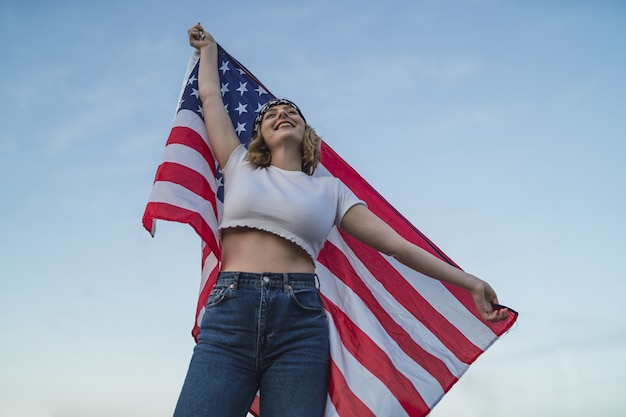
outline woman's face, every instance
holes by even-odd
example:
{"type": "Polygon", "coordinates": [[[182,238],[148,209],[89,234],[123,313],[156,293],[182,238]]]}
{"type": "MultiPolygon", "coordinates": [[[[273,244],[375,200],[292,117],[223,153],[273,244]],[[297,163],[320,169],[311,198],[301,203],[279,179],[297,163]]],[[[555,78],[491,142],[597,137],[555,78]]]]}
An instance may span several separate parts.
{"type": "Polygon", "coordinates": [[[270,149],[275,145],[287,140],[297,141],[300,145],[303,139],[305,128],[305,122],[296,109],[287,104],[281,104],[270,108],[263,117],[260,128],[261,134],[266,144],[270,149]]]}

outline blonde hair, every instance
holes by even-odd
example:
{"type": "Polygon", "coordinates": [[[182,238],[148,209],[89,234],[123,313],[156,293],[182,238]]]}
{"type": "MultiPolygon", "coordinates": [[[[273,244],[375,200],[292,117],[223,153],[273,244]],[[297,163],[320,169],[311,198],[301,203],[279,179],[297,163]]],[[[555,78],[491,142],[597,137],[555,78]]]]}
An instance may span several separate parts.
{"type": "MultiPolygon", "coordinates": [[[[308,175],[312,175],[320,161],[320,139],[312,127],[305,123],[305,129],[302,144],[302,159],[301,170],[308,175]]],[[[271,154],[261,134],[260,129],[256,129],[253,133],[251,141],[248,147],[247,160],[252,163],[262,167],[268,167],[271,163],[271,154]]]]}

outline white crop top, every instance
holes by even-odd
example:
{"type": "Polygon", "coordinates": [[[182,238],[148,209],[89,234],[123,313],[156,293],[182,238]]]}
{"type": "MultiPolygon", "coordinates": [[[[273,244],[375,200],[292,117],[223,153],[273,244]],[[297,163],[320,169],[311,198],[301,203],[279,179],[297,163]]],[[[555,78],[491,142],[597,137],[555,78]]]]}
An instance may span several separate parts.
{"type": "Polygon", "coordinates": [[[241,144],[231,155],[222,172],[224,177],[224,203],[220,229],[235,227],[251,227],[272,233],[296,243],[308,253],[314,262],[322,248],[333,225],[339,225],[344,215],[353,205],[363,203],[338,179],[329,175],[317,175],[310,176],[300,171],[289,171],[274,166],[260,167],[246,160],[247,149],[241,144]]]}

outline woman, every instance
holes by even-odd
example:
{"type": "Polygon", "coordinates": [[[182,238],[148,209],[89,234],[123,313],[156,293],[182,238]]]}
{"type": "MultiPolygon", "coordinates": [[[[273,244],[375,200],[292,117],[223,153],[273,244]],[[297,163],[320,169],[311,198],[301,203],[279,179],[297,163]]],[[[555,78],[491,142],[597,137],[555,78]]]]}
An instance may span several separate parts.
{"type": "Polygon", "coordinates": [[[495,293],[487,283],[440,260],[402,238],[375,214],[336,178],[311,176],[319,161],[319,140],[296,105],[287,100],[272,100],[261,109],[255,121],[249,150],[242,146],[222,103],[217,63],[217,46],[215,40],[198,24],[188,30],[190,44],[200,51],[199,90],[209,142],[225,178],[224,210],[220,228],[222,244],[222,262],[220,275],[207,303],[198,340],[175,413],[176,417],[223,416],[244,417],[257,391],[261,391],[260,413],[264,417],[320,417],[324,411],[328,387],[329,347],[327,324],[319,294],[314,262],[333,225],[337,225],[353,237],[425,275],[469,290],[481,315],[486,321],[498,321],[507,317],[506,309],[494,310],[492,305],[498,302],[495,293]]]}

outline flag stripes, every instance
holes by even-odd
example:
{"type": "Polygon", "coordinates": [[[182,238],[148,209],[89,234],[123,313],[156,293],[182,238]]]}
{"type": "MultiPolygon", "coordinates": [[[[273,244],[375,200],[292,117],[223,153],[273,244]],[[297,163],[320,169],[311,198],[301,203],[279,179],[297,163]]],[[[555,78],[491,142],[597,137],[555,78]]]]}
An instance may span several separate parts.
{"type": "MultiPolygon", "coordinates": [[[[336,355],[331,357],[330,366],[330,373],[329,394],[327,403],[325,417],[349,416],[370,417],[376,417],[368,406],[349,388],[348,383],[343,373],[337,363],[341,358],[336,355]]],[[[337,339],[336,332],[330,331],[331,350],[341,352],[340,348],[335,348],[337,339]]],[[[370,374],[366,375],[361,375],[362,381],[367,381],[370,374]]],[[[368,397],[376,396],[374,392],[368,392],[368,397]]]]}
{"type": "MultiPolygon", "coordinates": [[[[408,320],[405,320],[406,325],[400,325],[398,318],[394,319],[372,292],[366,285],[362,279],[358,279],[358,275],[350,265],[346,265],[347,261],[342,260],[343,256],[341,251],[333,245],[327,245],[331,253],[327,253],[320,261],[323,265],[326,257],[332,257],[346,266],[339,271],[333,266],[333,276],[347,286],[359,298],[345,306],[344,310],[351,310],[362,302],[362,310],[354,316],[359,317],[367,317],[371,315],[377,320],[370,319],[365,325],[377,323],[381,325],[376,330],[372,329],[367,334],[374,332],[387,334],[390,339],[381,344],[395,342],[396,347],[407,354],[427,372],[443,385],[450,385],[456,380],[455,376],[448,368],[444,362],[435,355],[429,352],[411,337],[407,329],[408,320]]],[[[399,311],[394,310],[394,314],[398,317],[399,311]]],[[[421,323],[409,323],[414,326],[421,323]]]]}
{"type": "MultiPolygon", "coordinates": [[[[345,247],[350,248],[352,253],[363,263],[363,269],[370,276],[384,287],[384,291],[379,291],[378,297],[382,297],[388,294],[395,299],[405,308],[445,345],[451,354],[458,358],[463,362],[468,363],[474,355],[479,354],[482,350],[472,341],[468,340],[458,327],[452,324],[449,318],[442,314],[441,308],[434,307],[437,303],[446,304],[440,300],[445,299],[449,302],[459,306],[459,301],[449,293],[442,283],[431,283],[431,279],[413,271],[391,258],[374,251],[341,232],[345,247]],[[358,254],[366,253],[370,256],[358,256],[358,254]],[[397,270],[403,268],[407,270],[401,272],[397,270]],[[392,264],[397,264],[397,269],[392,264]],[[411,281],[406,279],[410,277],[411,281]]],[[[357,282],[370,282],[361,278],[365,272],[359,272],[359,274],[353,274],[351,279],[357,282]]]]}
{"type": "MultiPolygon", "coordinates": [[[[467,369],[473,361],[515,322],[515,316],[496,324],[485,323],[479,317],[470,294],[462,289],[433,280],[411,270],[397,261],[362,244],[334,227],[316,262],[316,271],[320,279],[322,297],[327,313],[331,346],[330,384],[326,417],[402,416],[419,417],[426,415],[467,369]]],[[[201,238],[201,280],[193,336],[197,338],[206,302],[219,272],[221,247],[217,231],[222,209],[222,189],[221,178],[209,146],[197,90],[197,65],[199,54],[195,53],[187,68],[178,109],[143,217],[143,226],[154,235],[156,218],[190,224],[201,238]]],[[[443,252],[399,213],[353,169],[323,141],[322,159],[315,175],[332,175],[339,178],[380,217],[403,237],[450,264],[456,266],[443,252]]],[[[244,67],[220,47],[218,62],[224,103],[242,143],[249,141],[253,120],[260,106],[274,96],[244,67]]],[[[251,411],[258,413],[258,401],[251,411]]]]}
{"type": "MultiPolygon", "coordinates": [[[[401,407],[410,415],[417,415],[426,408],[426,404],[411,380],[400,369],[413,370],[417,368],[397,368],[389,354],[390,353],[397,357],[400,350],[394,349],[392,344],[388,342],[382,343],[376,341],[371,337],[377,335],[373,332],[367,332],[352,321],[345,311],[330,301],[327,297],[323,297],[326,309],[338,324],[336,328],[343,347],[351,354],[361,367],[366,369],[398,400],[401,407]],[[382,349],[381,345],[389,349],[389,353],[382,349]]],[[[429,383],[437,382],[433,377],[429,383]]],[[[369,377],[366,381],[372,381],[369,377]]],[[[415,378],[420,382],[421,378],[415,378]]]]}
{"type": "MultiPolygon", "coordinates": [[[[390,279],[386,281],[377,279],[374,271],[367,270],[344,245],[341,251],[353,260],[355,274],[350,275],[346,274],[339,280],[343,282],[354,281],[360,281],[367,286],[378,306],[383,306],[395,323],[384,326],[390,328],[398,326],[405,331],[418,346],[416,349],[423,349],[424,353],[411,352],[413,355],[424,356],[426,363],[423,367],[439,379],[444,387],[448,376],[457,377],[461,375],[467,365],[459,360],[452,350],[445,346],[434,331],[439,329],[433,328],[427,317],[422,317],[414,312],[421,310],[416,302],[426,302],[413,287],[404,285],[406,277],[399,279],[393,274],[388,275],[390,279]]],[[[334,245],[343,246],[338,233],[332,233],[328,240],[334,245]]],[[[403,339],[403,343],[399,344],[408,348],[412,346],[410,339],[403,339]]],[[[442,326],[452,327],[446,320],[440,320],[442,326]]],[[[390,331],[390,334],[397,334],[397,331],[390,331]]],[[[358,297],[365,298],[361,293],[358,297]]],[[[335,273],[337,277],[342,276],[335,273]]]]}
{"type": "Polygon", "coordinates": [[[368,208],[375,214],[384,220],[398,233],[404,238],[451,264],[455,265],[453,261],[446,256],[439,248],[416,228],[406,219],[392,206],[351,167],[335,152],[325,142],[322,145],[321,157],[322,165],[328,170],[329,174],[341,179],[358,197],[367,202],[375,203],[368,208]]]}

